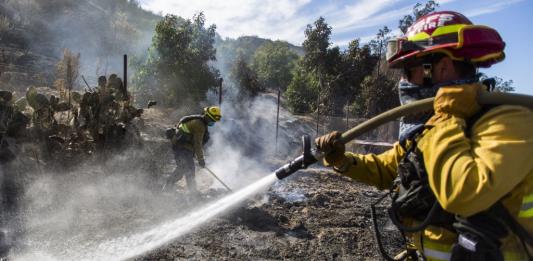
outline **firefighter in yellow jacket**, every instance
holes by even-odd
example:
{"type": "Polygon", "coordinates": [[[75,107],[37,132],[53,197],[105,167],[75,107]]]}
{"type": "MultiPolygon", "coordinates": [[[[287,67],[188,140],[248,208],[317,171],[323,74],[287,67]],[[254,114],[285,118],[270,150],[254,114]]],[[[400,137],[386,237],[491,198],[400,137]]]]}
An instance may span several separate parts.
{"type": "Polygon", "coordinates": [[[202,115],[191,115],[183,117],[176,125],[175,129],[171,129],[170,137],[177,167],[173,174],[167,181],[166,188],[172,188],[172,185],[185,176],[187,184],[188,190],[193,193],[197,192],[195,177],[194,156],[201,168],[205,167],[205,163],[203,147],[209,139],[209,134],[208,127],[213,125],[221,119],[222,115],[219,106],[205,107],[202,115]]]}
{"type": "Polygon", "coordinates": [[[422,257],[428,260],[532,260],[533,204],[533,112],[525,107],[505,105],[490,107],[481,107],[476,101],[477,94],[487,91],[484,85],[478,82],[477,68],[490,66],[504,59],[503,49],[505,45],[497,31],[489,27],[476,25],[459,13],[446,11],[432,13],[420,18],[408,30],[405,36],[389,41],[387,59],[390,67],[403,69],[403,77],[399,84],[400,99],[402,104],[421,99],[435,96],[434,113],[422,114],[403,118],[400,125],[400,141],[390,150],[378,155],[362,155],[346,152],[344,146],[335,140],[341,135],[337,131],[316,139],[317,147],[326,153],[324,164],[333,167],[337,172],[361,182],[383,189],[392,188],[392,202],[389,212],[392,220],[405,235],[408,242],[407,248],[411,258],[422,257]]]}

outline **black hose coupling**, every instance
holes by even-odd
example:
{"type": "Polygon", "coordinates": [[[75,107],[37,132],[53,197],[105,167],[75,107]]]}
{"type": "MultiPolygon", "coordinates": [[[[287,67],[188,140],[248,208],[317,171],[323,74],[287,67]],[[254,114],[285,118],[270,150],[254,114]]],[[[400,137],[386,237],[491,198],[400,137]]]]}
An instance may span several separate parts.
{"type": "Polygon", "coordinates": [[[313,155],[311,148],[311,141],[309,135],[303,135],[302,138],[303,150],[303,154],[290,162],[274,171],[278,179],[283,179],[289,176],[299,170],[307,168],[308,166],[317,162],[317,159],[313,155]]]}

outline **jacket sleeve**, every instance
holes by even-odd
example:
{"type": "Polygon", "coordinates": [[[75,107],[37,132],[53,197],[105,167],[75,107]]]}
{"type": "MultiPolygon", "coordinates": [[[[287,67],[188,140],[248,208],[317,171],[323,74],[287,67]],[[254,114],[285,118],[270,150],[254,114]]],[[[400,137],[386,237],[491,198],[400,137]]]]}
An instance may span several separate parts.
{"type": "Polygon", "coordinates": [[[192,147],[197,160],[199,161],[204,160],[203,143],[203,137],[205,133],[206,129],[206,128],[203,123],[199,120],[194,120],[187,123],[190,131],[193,136],[192,147]]]}
{"type": "Polygon", "coordinates": [[[520,183],[533,168],[533,112],[524,107],[514,106],[499,106],[484,114],[471,128],[470,138],[466,136],[464,131],[466,126],[464,119],[454,117],[437,124],[431,129],[425,133],[418,143],[418,147],[423,153],[424,162],[428,172],[429,184],[443,208],[449,212],[465,216],[469,216],[484,210],[491,206],[520,183]]]}
{"type": "Polygon", "coordinates": [[[397,142],[393,147],[393,148],[379,155],[373,154],[361,155],[348,152],[345,155],[353,162],[347,170],[347,171],[340,173],[355,180],[366,184],[375,186],[380,189],[386,189],[390,188],[397,174],[398,163],[405,153],[401,146],[397,142]]]}

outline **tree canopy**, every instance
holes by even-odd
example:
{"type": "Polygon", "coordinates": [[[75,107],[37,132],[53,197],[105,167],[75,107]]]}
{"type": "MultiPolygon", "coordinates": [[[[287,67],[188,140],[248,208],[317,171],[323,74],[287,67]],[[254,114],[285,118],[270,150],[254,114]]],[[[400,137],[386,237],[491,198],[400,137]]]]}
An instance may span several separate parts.
{"type": "Polygon", "coordinates": [[[404,35],[406,33],[408,28],[419,18],[425,15],[434,11],[439,7],[438,3],[432,0],[430,0],[424,4],[418,3],[415,4],[412,11],[412,14],[406,15],[399,21],[399,28],[404,35]]]}
{"type": "Polygon", "coordinates": [[[273,90],[278,89],[285,91],[292,78],[292,71],[299,56],[291,50],[286,42],[276,41],[277,42],[267,43],[264,44],[256,50],[253,59],[253,68],[257,73],[258,79],[262,85],[273,90]]]}
{"type": "Polygon", "coordinates": [[[258,79],[257,73],[249,66],[244,57],[240,56],[235,62],[232,68],[230,77],[237,85],[239,89],[239,97],[236,97],[241,101],[247,99],[245,98],[256,97],[259,92],[263,90],[263,87],[260,83],[258,79]]]}
{"type": "Polygon", "coordinates": [[[163,104],[172,105],[177,103],[194,104],[204,100],[208,89],[217,85],[220,77],[218,71],[211,66],[210,62],[215,61],[216,50],[214,46],[216,27],[213,25],[206,27],[204,13],[199,13],[192,18],[182,21],[173,15],[168,15],[157,24],[151,47],[146,61],[137,64],[137,73],[134,79],[135,84],[145,96],[150,96],[162,101],[163,104]]]}

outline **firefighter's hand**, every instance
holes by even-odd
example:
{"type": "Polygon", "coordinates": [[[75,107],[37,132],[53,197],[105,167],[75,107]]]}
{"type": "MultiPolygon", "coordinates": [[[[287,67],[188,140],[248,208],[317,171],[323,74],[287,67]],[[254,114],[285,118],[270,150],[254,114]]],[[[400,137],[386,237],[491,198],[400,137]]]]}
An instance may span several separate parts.
{"type": "Polygon", "coordinates": [[[198,164],[201,168],[205,168],[205,164],[206,166],[205,161],[206,160],[201,159],[199,161],[198,159],[198,164]]]}
{"type": "Polygon", "coordinates": [[[477,97],[484,89],[483,85],[479,84],[473,84],[469,85],[465,85],[446,87],[441,87],[437,93],[434,103],[434,108],[435,114],[428,122],[428,124],[434,124],[442,120],[448,119],[451,116],[467,119],[480,111],[481,107],[477,101],[477,97]]]}
{"type": "Polygon", "coordinates": [[[324,160],[324,166],[333,166],[338,167],[342,165],[347,161],[347,157],[345,155],[345,145],[338,140],[341,136],[341,132],[335,131],[315,139],[315,142],[318,150],[322,151],[325,155],[324,160]]]}

